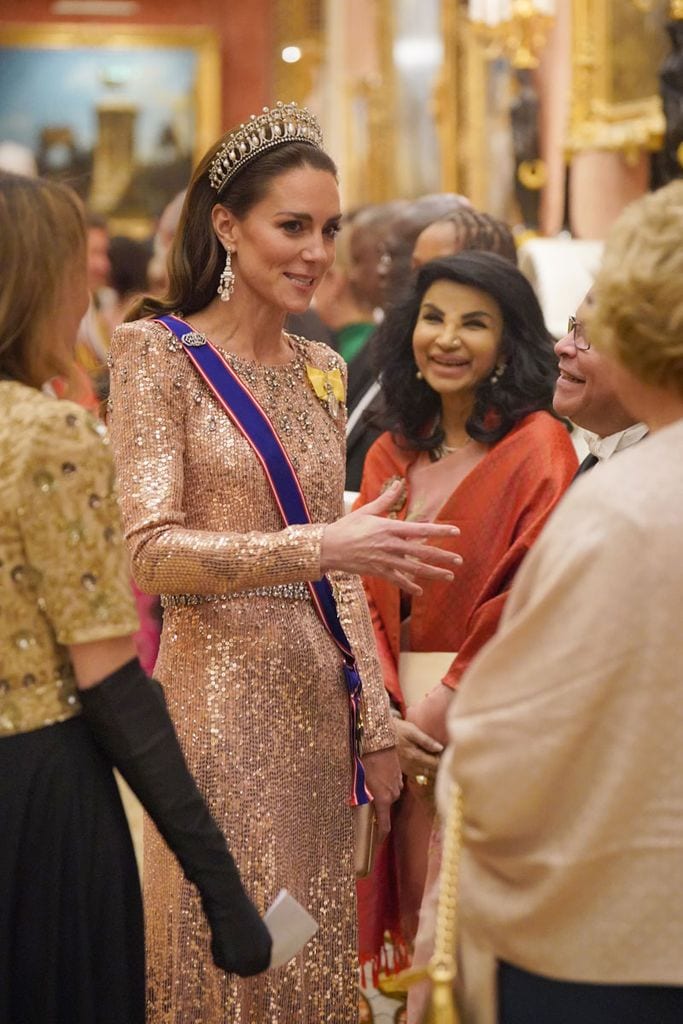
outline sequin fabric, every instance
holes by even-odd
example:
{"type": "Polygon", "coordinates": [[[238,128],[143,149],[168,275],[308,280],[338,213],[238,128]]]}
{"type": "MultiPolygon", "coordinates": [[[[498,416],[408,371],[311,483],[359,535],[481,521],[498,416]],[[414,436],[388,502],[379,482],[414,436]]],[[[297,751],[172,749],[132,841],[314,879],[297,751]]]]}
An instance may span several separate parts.
{"type": "MultiPolygon", "coordinates": [[[[190,363],[180,344],[159,325],[141,321],[118,328],[112,343],[112,434],[135,576],[144,587],[164,595],[164,625],[156,674],[162,682],[191,768],[234,853],[247,888],[261,911],[286,887],[319,922],[319,931],[301,954],[284,967],[250,980],[227,979],[210,963],[208,934],[197,897],[150,826],[145,833],[145,897],[148,945],[149,1019],[155,1024],[355,1024],[358,1018],[355,891],[352,863],[351,780],[348,704],[339,654],[298,583],[319,577],[323,526],[341,513],[344,472],[344,411],[335,416],[315,394],[305,371],[308,363],[327,371],[343,365],[324,345],[293,338],[294,359],[285,366],[270,367],[229,356],[232,365],[270,415],[302,482],[314,524],[284,529],[260,464],[190,363]]],[[[342,620],[357,651],[364,682],[366,750],[383,749],[394,742],[365,599],[358,578],[336,573],[334,583],[342,620]]]]}
{"type": "Polygon", "coordinates": [[[114,469],[105,428],[77,405],[47,397],[35,389],[16,382],[0,380],[0,465],[2,469],[0,492],[0,736],[25,732],[68,719],[80,712],[72,667],[66,646],[135,633],[138,627],[131,590],[114,483],[114,469]]]}

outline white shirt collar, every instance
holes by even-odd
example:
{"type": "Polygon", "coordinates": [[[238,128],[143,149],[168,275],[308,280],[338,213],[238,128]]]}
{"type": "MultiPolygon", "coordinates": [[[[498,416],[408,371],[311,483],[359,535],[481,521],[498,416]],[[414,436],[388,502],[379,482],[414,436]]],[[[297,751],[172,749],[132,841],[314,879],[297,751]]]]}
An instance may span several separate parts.
{"type": "Polygon", "coordinates": [[[590,452],[601,461],[609,458],[617,452],[626,448],[640,440],[648,433],[648,426],[644,423],[638,422],[621,431],[602,437],[590,431],[582,430],[590,452]]]}

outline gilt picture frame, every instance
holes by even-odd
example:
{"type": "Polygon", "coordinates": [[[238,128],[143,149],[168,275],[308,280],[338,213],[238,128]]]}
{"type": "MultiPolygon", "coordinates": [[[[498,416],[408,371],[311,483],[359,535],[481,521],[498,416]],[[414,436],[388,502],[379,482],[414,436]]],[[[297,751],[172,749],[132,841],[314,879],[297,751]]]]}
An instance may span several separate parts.
{"type": "Polygon", "coordinates": [[[220,69],[218,39],[206,28],[167,29],[154,26],[41,25],[0,27],[0,139],[17,142],[33,151],[40,175],[67,181],[77,190],[93,213],[104,215],[114,231],[141,236],[148,232],[168,201],[187,184],[193,165],[218,134],[220,121],[220,69]]]}
{"type": "Polygon", "coordinates": [[[568,156],[580,151],[592,149],[618,150],[635,157],[640,150],[654,150],[660,147],[665,127],[658,83],[658,69],[669,47],[665,29],[669,0],[650,0],[646,3],[635,0],[572,0],[572,88],[570,118],[566,147],[568,156]]]}

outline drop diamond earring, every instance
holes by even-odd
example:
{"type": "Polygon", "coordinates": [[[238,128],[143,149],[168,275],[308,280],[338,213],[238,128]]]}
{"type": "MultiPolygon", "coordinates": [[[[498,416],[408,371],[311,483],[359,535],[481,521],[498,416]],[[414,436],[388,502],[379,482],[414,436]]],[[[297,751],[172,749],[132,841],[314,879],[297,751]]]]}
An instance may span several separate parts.
{"type": "Polygon", "coordinates": [[[232,269],[231,260],[232,254],[229,248],[226,251],[226,259],[224,268],[221,274],[217,291],[221,300],[225,302],[229,301],[234,289],[235,279],[235,275],[232,269]]]}

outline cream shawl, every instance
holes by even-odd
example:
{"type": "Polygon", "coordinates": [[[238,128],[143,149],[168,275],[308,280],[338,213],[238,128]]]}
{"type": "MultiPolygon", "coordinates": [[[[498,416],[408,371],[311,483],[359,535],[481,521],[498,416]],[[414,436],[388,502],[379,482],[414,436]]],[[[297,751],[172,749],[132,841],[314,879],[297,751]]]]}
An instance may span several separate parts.
{"type": "Polygon", "coordinates": [[[497,634],[466,672],[448,718],[451,743],[440,775],[441,808],[445,813],[449,778],[455,776],[463,788],[466,818],[461,876],[461,911],[466,1002],[472,1022],[489,1022],[494,1009],[474,993],[480,968],[467,969],[470,959],[504,959],[529,970],[557,978],[589,982],[683,984],[683,420],[656,433],[575,483],[562,501],[518,574],[497,634]]]}

